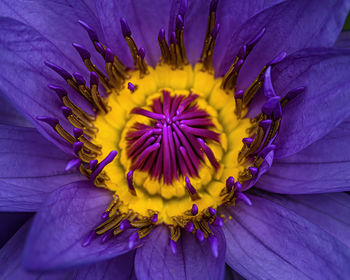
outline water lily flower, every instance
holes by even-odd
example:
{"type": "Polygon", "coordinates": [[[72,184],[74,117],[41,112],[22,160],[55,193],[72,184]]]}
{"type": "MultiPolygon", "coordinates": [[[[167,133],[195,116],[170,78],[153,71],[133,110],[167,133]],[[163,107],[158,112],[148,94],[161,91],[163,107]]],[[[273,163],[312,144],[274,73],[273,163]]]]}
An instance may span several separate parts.
{"type": "Polygon", "coordinates": [[[345,279],[350,277],[350,197],[344,191],[350,191],[350,153],[348,148],[350,124],[350,49],[334,47],[350,7],[349,1],[341,0],[242,1],[212,0],[164,1],[160,0],[20,1],[3,0],[0,4],[0,86],[2,102],[0,140],[0,211],[36,212],[35,217],[27,222],[0,251],[0,273],[4,279],[26,279],[41,277],[60,279],[222,279],[233,275],[247,279],[345,279]]]}

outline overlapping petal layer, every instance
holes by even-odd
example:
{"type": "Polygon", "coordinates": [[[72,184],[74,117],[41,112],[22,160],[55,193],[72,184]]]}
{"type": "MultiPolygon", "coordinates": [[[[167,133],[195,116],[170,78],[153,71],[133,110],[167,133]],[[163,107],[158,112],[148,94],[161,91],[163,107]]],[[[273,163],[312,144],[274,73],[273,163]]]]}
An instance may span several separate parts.
{"type": "MultiPolygon", "coordinates": [[[[349,225],[339,221],[338,225],[330,223],[334,218],[321,213],[315,214],[318,218],[329,219],[329,223],[323,222],[315,223],[315,217],[309,218],[310,210],[301,215],[291,207],[285,207],[272,197],[266,198],[250,195],[254,208],[241,203],[225,213],[233,217],[224,225],[224,231],[227,242],[227,248],[226,261],[231,267],[243,276],[249,279],[283,279],[287,274],[289,279],[340,279],[350,273],[348,262],[350,255],[350,249],[326,230],[331,226],[336,227],[340,224],[339,230],[343,230],[345,225],[348,231],[349,225]]],[[[348,211],[343,211],[338,215],[348,214],[348,211]]],[[[340,221],[346,221],[344,216],[340,221]]],[[[320,211],[319,207],[314,213],[320,211]]],[[[296,195],[294,200],[298,200],[296,195]]]]}
{"type": "Polygon", "coordinates": [[[346,120],[327,135],[306,148],[300,152],[292,156],[283,159],[275,160],[273,166],[268,173],[259,180],[256,185],[257,187],[271,192],[295,194],[320,193],[346,191],[350,191],[350,152],[348,147],[350,142],[350,120],[346,120]]]}
{"type": "Polygon", "coordinates": [[[218,242],[218,257],[216,258],[212,255],[210,245],[208,239],[200,243],[193,234],[184,232],[177,244],[177,251],[175,255],[169,245],[169,232],[167,228],[160,226],[153,231],[150,236],[148,242],[137,250],[135,258],[135,268],[137,279],[222,279],[224,274],[225,262],[225,253],[226,249],[225,238],[220,228],[212,228],[218,242]]]}
{"type": "Polygon", "coordinates": [[[219,75],[223,75],[232,62],[233,57],[237,54],[240,47],[255,37],[262,28],[266,28],[265,35],[254,49],[244,65],[238,79],[237,89],[246,89],[266,63],[270,62],[276,55],[283,51],[289,54],[297,50],[310,47],[315,47],[332,46],[336,40],[341,30],[349,9],[350,3],[345,0],[329,0],[323,1],[321,6],[318,0],[305,1],[301,0],[292,0],[283,2],[266,9],[244,22],[231,38],[224,55],[221,61],[215,62],[219,65],[216,69],[219,75]]]}
{"type": "Polygon", "coordinates": [[[131,252],[116,258],[109,260],[79,267],[72,270],[45,272],[34,272],[26,271],[21,264],[21,257],[22,251],[25,245],[26,237],[30,227],[31,222],[26,223],[0,251],[0,274],[5,279],[24,279],[28,280],[40,278],[46,280],[62,279],[91,280],[105,280],[117,278],[123,280],[135,279],[133,277],[134,252],[131,252]]]}
{"type": "MultiPolygon", "coordinates": [[[[88,264],[116,257],[130,251],[128,244],[129,230],[123,233],[106,243],[102,245],[99,239],[94,240],[86,247],[82,246],[91,232],[100,223],[102,214],[112,198],[108,191],[98,189],[89,182],[77,182],[62,187],[56,191],[52,193],[35,217],[24,251],[24,263],[25,267],[31,270],[51,270],[63,268],[72,267],[83,264],[88,264]]],[[[136,241],[134,246],[139,246],[142,242],[136,241]]]]}
{"type": "Polygon", "coordinates": [[[85,178],[78,172],[66,172],[64,169],[67,162],[70,158],[48,141],[33,128],[0,125],[0,210],[5,211],[35,211],[39,210],[42,203],[48,196],[53,191],[63,184],[78,180],[85,178]]]}
{"type": "Polygon", "coordinates": [[[75,71],[80,69],[72,64],[57,47],[57,46],[45,38],[36,30],[13,19],[0,17],[0,28],[2,31],[0,35],[0,64],[8,66],[0,74],[0,90],[4,94],[11,100],[22,113],[29,117],[39,130],[47,137],[61,148],[67,151],[71,151],[66,142],[47,124],[38,122],[36,116],[48,116],[57,118],[63,126],[68,123],[59,109],[61,105],[58,98],[47,87],[48,84],[53,83],[59,84],[65,81],[50,69],[44,65],[44,61],[47,60],[60,63],[60,66],[70,71],[75,71]]]}

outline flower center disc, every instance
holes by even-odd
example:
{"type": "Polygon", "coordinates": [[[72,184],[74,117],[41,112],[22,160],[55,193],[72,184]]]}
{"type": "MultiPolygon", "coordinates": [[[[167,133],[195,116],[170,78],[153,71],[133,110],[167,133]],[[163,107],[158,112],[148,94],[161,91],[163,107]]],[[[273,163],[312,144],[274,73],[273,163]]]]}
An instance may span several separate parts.
{"type": "Polygon", "coordinates": [[[239,173],[244,171],[245,166],[238,163],[238,155],[242,147],[242,139],[249,136],[248,130],[251,126],[249,119],[238,119],[234,113],[236,105],[234,99],[221,89],[222,79],[215,79],[213,75],[201,70],[203,66],[199,64],[193,69],[191,65],[175,70],[167,65],[158,65],[155,69],[149,68],[149,74],[141,78],[138,71],[130,72],[130,79],[125,82],[126,86],[116,94],[110,94],[108,102],[111,110],[106,114],[97,115],[94,125],[99,129],[93,143],[102,144],[102,154],[97,158],[99,162],[105,158],[111,150],[121,151],[115,160],[104,168],[104,175],[107,179],[102,186],[116,193],[121,203],[118,210],[126,214],[131,210],[141,216],[148,217],[154,213],[158,213],[158,222],[163,222],[170,225],[175,224],[174,220],[184,215],[196,204],[199,213],[209,208],[216,208],[223,203],[222,191],[225,187],[226,178],[230,176],[238,178],[239,173]]]}

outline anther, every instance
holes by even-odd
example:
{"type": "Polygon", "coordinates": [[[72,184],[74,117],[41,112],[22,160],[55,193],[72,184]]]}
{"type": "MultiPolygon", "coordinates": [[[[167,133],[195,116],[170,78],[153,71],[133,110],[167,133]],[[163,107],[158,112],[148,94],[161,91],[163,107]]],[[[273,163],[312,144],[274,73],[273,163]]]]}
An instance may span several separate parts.
{"type": "Polygon", "coordinates": [[[129,190],[129,191],[132,195],[136,196],[136,191],[133,184],[133,170],[130,170],[127,175],[126,178],[127,178],[127,182],[129,190]]]}
{"type": "Polygon", "coordinates": [[[233,177],[231,176],[227,178],[226,183],[226,189],[228,193],[231,192],[233,186],[235,181],[233,177]]]}
{"type": "Polygon", "coordinates": [[[223,227],[224,223],[221,217],[216,216],[214,221],[213,221],[212,225],[220,227],[223,227]]]}
{"type": "Polygon", "coordinates": [[[101,83],[107,91],[110,87],[108,83],[108,80],[104,74],[91,62],[90,57],[91,59],[91,54],[82,46],[78,44],[74,43],[73,42],[73,46],[77,51],[81,57],[87,69],[91,72],[96,72],[99,77],[101,81],[101,83]]]}
{"type": "Polygon", "coordinates": [[[194,217],[195,216],[198,214],[198,206],[195,204],[192,205],[191,213],[194,217]]]}
{"type": "Polygon", "coordinates": [[[203,234],[202,230],[198,229],[197,229],[195,234],[197,239],[201,242],[203,242],[205,238],[204,234],[203,234]]]}
{"type": "Polygon", "coordinates": [[[96,168],[91,175],[90,179],[94,181],[96,178],[100,173],[106,165],[107,165],[113,161],[117,154],[117,151],[111,151],[106,157],[106,158],[101,161],[97,166],[96,168]]]}
{"type": "Polygon", "coordinates": [[[133,249],[134,246],[136,241],[139,239],[138,233],[136,232],[134,233],[129,237],[128,244],[129,249],[133,249]]]}
{"type": "Polygon", "coordinates": [[[174,240],[170,239],[169,241],[169,245],[173,254],[175,255],[177,252],[177,244],[174,240]]]}
{"type": "Polygon", "coordinates": [[[81,159],[77,158],[79,159],[73,159],[68,162],[65,168],[65,171],[69,171],[80,166],[81,162],[81,159]]]}
{"type": "Polygon", "coordinates": [[[65,97],[67,96],[67,91],[63,88],[62,87],[51,84],[48,85],[48,86],[51,90],[55,91],[55,92],[57,95],[61,100],[65,97]]]}
{"type": "Polygon", "coordinates": [[[242,90],[240,90],[236,92],[234,98],[235,96],[235,101],[236,105],[235,114],[236,114],[238,119],[242,118],[241,117],[243,106],[243,99],[244,91],[242,90]]]}
{"type": "Polygon", "coordinates": [[[100,244],[103,244],[110,240],[113,235],[113,232],[111,231],[107,231],[109,232],[104,233],[102,237],[100,242],[102,243],[100,244]]]}
{"type": "Polygon", "coordinates": [[[253,139],[251,138],[243,138],[242,141],[248,148],[250,147],[253,141],[253,139]]]}
{"type": "Polygon", "coordinates": [[[216,210],[214,208],[210,207],[208,207],[208,211],[210,215],[215,216],[216,214],[216,210]]]}
{"type": "Polygon", "coordinates": [[[97,165],[98,161],[96,160],[91,160],[89,163],[89,168],[90,170],[94,170],[97,165]]]}
{"type": "Polygon", "coordinates": [[[132,94],[133,92],[134,94],[135,88],[135,86],[130,82],[128,82],[128,88],[132,94]]]}
{"type": "Polygon", "coordinates": [[[218,241],[217,239],[214,235],[210,235],[208,238],[209,246],[210,244],[211,251],[214,257],[214,258],[218,258],[218,253],[219,255],[218,248],[218,241]]]}
{"type": "Polygon", "coordinates": [[[138,49],[135,43],[135,42],[131,36],[132,33],[131,32],[130,28],[125,19],[126,18],[121,18],[120,21],[122,33],[124,37],[124,38],[128,45],[133,58],[134,63],[134,67],[137,68],[138,56],[138,49]]]}
{"type": "Polygon", "coordinates": [[[72,79],[72,78],[71,74],[59,66],[48,61],[45,61],[44,64],[53,70],[57,73],[63,78],[66,80],[71,79],[72,79]]]}
{"type": "Polygon", "coordinates": [[[305,91],[305,87],[298,87],[300,88],[296,88],[290,91],[281,99],[280,104],[281,102],[281,107],[284,108],[290,100],[294,99],[297,96],[301,93],[305,91]]]}
{"type": "Polygon", "coordinates": [[[103,213],[101,217],[102,220],[106,220],[109,216],[109,211],[107,211],[103,213]]]}
{"type": "Polygon", "coordinates": [[[76,155],[79,155],[79,151],[80,152],[84,145],[84,143],[82,142],[74,142],[73,145],[73,150],[76,155]]]}
{"type": "Polygon", "coordinates": [[[273,66],[281,62],[286,58],[287,54],[286,52],[282,52],[280,53],[267,64],[267,66],[273,66]]]}
{"type": "Polygon", "coordinates": [[[209,50],[212,38],[212,36],[211,32],[212,32],[215,26],[216,18],[216,12],[218,1],[216,0],[212,0],[210,4],[209,11],[208,21],[207,24],[205,38],[201,56],[200,59],[200,61],[204,62],[207,58],[208,54],[208,50],[209,50]]]}
{"type": "Polygon", "coordinates": [[[194,228],[194,226],[192,222],[188,222],[184,227],[184,229],[188,232],[192,232],[194,228]]]}
{"type": "Polygon", "coordinates": [[[123,220],[120,224],[119,229],[122,231],[127,230],[125,229],[131,228],[131,225],[129,220],[127,219],[123,220]]]}
{"type": "Polygon", "coordinates": [[[252,176],[255,177],[257,175],[258,171],[259,170],[255,167],[250,167],[248,168],[252,176]]]}
{"type": "Polygon", "coordinates": [[[148,70],[147,65],[144,59],[146,53],[144,48],[142,47],[138,50],[137,59],[138,68],[140,72],[140,77],[141,79],[144,75],[149,73],[148,70]]]}
{"type": "Polygon", "coordinates": [[[238,192],[237,197],[237,199],[242,201],[248,205],[249,206],[253,205],[252,204],[251,200],[244,194],[240,192],[238,192]]]}
{"type": "Polygon", "coordinates": [[[165,36],[165,32],[164,28],[161,28],[158,35],[158,42],[161,52],[161,62],[169,64],[170,62],[170,52],[169,47],[166,41],[165,36]]]}
{"type": "Polygon", "coordinates": [[[262,29],[252,40],[248,42],[246,46],[247,46],[246,57],[249,54],[254,47],[260,40],[263,36],[265,34],[266,28],[262,28],[262,29]]]}
{"type": "Polygon", "coordinates": [[[78,21],[78,22],[87,32],[91,40],[91,41],[96,42],[94,41],[99,41],[96,33],[95,32],[88,24],[81,20],[78,21]]]}
{"type": "Polygon", "coordinates": [[[201,60],[203,64],[203,68],[211,73],[213,72],[213,59],[214,49],[216,41],[216,38],[218,34],[220,28],[220,24],[215,24],[209,35],[209,37],[206,44],[204,45],[203,50],[203,54],[201,58],[201,60]]]}
{"type": "Polygon", "coordinates": [[[158,214],[154,214],[151,218],[151,222],[154,223],[156,223],[158,220],[158,214]]]}
{"type": "Polygon", "coordinates": [[[71,135],[60,125],[58,120],[54,118],[38,116],[38,117],[35,118],[38,120],[44,122],[48,124],[64,139],[71,144],[72,144],[75,142],[75,138],[71,135]]]}
{"type": "Polygon", "coordinates": [[[91,242],[97,235],[96,235],[95,231],[91,231],[88,235],[84,242],[82,243],[82,247],[84,247],[88,246],[91,242]]]}
{"type": "Polygon", "coordinates": [[[170,53],[170,64],[172,65],[172,69],[176,69],[178,66],[178,58],[180,55],[177,44],[176,33],[174,32],[173,31],[170,35],[170,45],[169,49],[170,53]]]}
{"type": "Polygon", "coordinates": [[[181,0],[179,10],[179,14],[184,18],[185,13],[187,9],[188,3],[187,5],[187,0],[181,0]]]}
{"type": "Polygon", "coordinates": [[[186,184],[186,188],[188,192],[189,193],[192,200],[194,201],[200,199],[200,197],[196,190],[195,189],[190,182],[190,180],[187,176],[185,179],[186,184]]]}

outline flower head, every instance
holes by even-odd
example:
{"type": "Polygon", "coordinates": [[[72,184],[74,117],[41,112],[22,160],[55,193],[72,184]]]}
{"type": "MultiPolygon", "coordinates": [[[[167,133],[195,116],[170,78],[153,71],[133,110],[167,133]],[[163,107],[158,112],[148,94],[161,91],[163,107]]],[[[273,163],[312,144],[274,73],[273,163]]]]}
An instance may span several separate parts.
{"type": "MultiPolygon", "coordinates": [[[[334,246],[326,252],[320,250],[321,259],[344,239],[321,223],[314,227],[315,216],[296,217],[283,199],[251,188],[256,186],[264,190],[291,193],[331,192],[333,190],[307,186],[295,191],[292,187],[280,188],[270,178],[271,185],[262,184],[261,176],[271,168],[274,157],[281,158],[295,154],[320,139],[348,116],[342,102],[348,102],[345,69],[349,56],[347,50],[319,49],[294,50],[314,46],[328,46],[333,44],[344,16],[339,7],[349,7],[341,0],[334,9],[336,20],[327,18],[325,11],[331,2],[322,5],[286,2],[265,7],[261,6],[251,15],[241,14],[241,26],[230,31],[230,24],[240,21],[228,12],[240,13],[240,1],[234,4],[213,0],[205,5],[183,0],[172,4],[157,2],[158,10],[141,3],[136,6],[128,2],[124,14],[110,13],[124,6],[120,3],[98,1],[96,7],[102,27],[87,17],[79,18],[80,31],[72,43],[80,61],[69,51],[55,39],[55,47],[35,31],[14,20],[3,19],[0,24],[11,30],[11,24],[24,30],[34,46],[33,38],[39,38],[41,53],[38,57],[15,57],[14,62],[33,61],[45,73],[22,77],[27,82],[40,80],[40,87],[35,83],[30,89],[41,89],[39,95],[32,98],[33,92],[21,89],[20,94],[9,91],[8,97],[30,116],[42,133],[69,155],[64,171],[78,177],[46,198],[34,221],[24,253],[25,265],[32,270],[56,269],[108,259],[127,253],[122,259],[135,262],[136,277],[141,278],[183,278],[196,272],[187,268],[201,266],[204,279],[221,279],[225,261],[246,277],[269,277],[258,269],[256,273],[244,268],[244,264],[251,264],[237,248],[248,242],[249,251],[261,235],[266,235],[268,244],[260,243],[275,253],[284,247],[279,238],[286,234],[293,245],[299,234],[305,234],[304,224],[312,230],[302,239],[313,248],[318,246],[314,236],[319,228],[329,232],[321,236],[334,246]],[[310,14],[334,25],[332,32],[325,32],[321,24],[315,31],[295,29],[287,36],[279,26],[282,22],[279,16],[290,17],[303,25],[310,14]],[[319,75],[334,65],[334,72],[325,75],[330,79],[319,94],[319,75]],[[155,20],[147,19],[153,12],[160,13],[168,11],[171,15],[155,20]],[[36,100],[36,105],[20,105],[19,99],[36,100]],[[321,97],[331,88],[336,92],[324,102],[321,97]],[[50,91],[57,96],[51,95],[41,84],[46,80],[50,91]],[[316,112],[331,103],[329,112],[316,112]],[[295,233],[291,235],[291,222],[296,224],[295,233]],[[165,263],[163,270],[152,261],[165,263]],[[305,39],[313,34],[315,43],[305,39]],[[30,259],[34,252],[38,255],[35,261],[30,259]],[[50,249],[43,251],[41,241],[50,249]],[[38,62],[43,60],[49,71],[38,62]],[[114,34],[118,22],[120,32],[114,34]],[[275,221],[283,225],[275,229],[275,221]],[[85,28],[85,38],[80,35],[85,28]],[[317,6],[320,13],[314,15],[317,6]],[[303,17],[297,16],[301,9],[303,17]]],[[[69,31],[67,41],[76,29],[70,25],[61,29],[69,31]]],[[[294,267],[303,266],[287,253],[294,267]]],[[[0,83],[6,91],[9,84],[3,77],[0,83]]],[[[299,274],[284,263],[293,277],[299,274]]],[[[344,255],[338,266],[342,268],[348,255],[344,255]]],[[[11,51],[6,36],[3,45],[11,51]]],[[[297,249],[312,255],[306,247],[297,249]]],[[[270,269],[275,278],[279,269],[270,269]]],[[[316,273],[306,272],[307,276],[316,277],[316,273]]],[[[292,167],[282,173],[294,172],[292,167]]],[[[321,153],[311,153],[316,159],[321,153]]],[[[271,254],[260,249],[266,257],[271,254]]],[[[287,20],[286,28],[293,24],[287,20]]],[[[58,184],[51,182],[54,190],[58,184]]],[[[51,37],[49,30],[43,29],[51,37]]]]}

